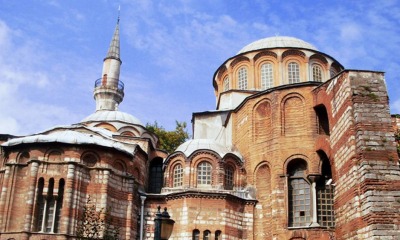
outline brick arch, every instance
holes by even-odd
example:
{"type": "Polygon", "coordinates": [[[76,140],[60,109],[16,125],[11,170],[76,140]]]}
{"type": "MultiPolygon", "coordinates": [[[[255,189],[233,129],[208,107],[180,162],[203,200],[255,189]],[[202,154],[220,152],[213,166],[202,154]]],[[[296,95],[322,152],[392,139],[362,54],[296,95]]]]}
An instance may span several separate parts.
{"type": "Polygon", "coordinates": [[[138,130],[136,128],[128,126],[124,126],[126,127],[123,127],[117,130],[119,131],[122,136],[127,136],[136,137],[140,136],[140,134],[138,130]]]}
{"type": "Polygon", "coordinates": [[[85,152],[81,154],[81,158],[80,159],[83,164],[89,167],[93,167],[100,161],[100,157],[99,156],[96,152],[92,151],[85,151],[85,152]]]}
{"type": "Polygon", "coordinates": [[[297,56],[301,58],[305,59],[306,56],[305,53],[299,50],[292,49],[290,50],[286,50],[286,51],[282,53],[282,59],[284,59],[289,56],[297,56]]]}
{"type": "Polygon", "coordinates": [[[50,162],[58,162],[62,160],[62,156],[64,153],[65,152],[61,149],[57,148],[51,148],[53,149],[48,149],[45,154],[45,159],[50,162]]]}
{"type": "Polygon", "coordinates": [[[17,159],[17,163],[23,164],[27,164],[27,163],[30,159],[30,155],[28,151],[21,151],[23,152],[19,152],[16,159],[17,159]]]}
{"type": "Polygon", "coordinates": [[[254,173],[255,179],[256,197],[258,201],[255,211],[255,220],[254,229],[255,235],[261,236],[265,239],[272,238],[271,233],[273,221],[272,217],[271,194],[272,190],[271,183],[271,170],[270,165],[267,161],[263,161],[256,166],[254,173]]]}
{"type": "Polygon", "coordinates": [[[170,162],[169,163],[165,171],[165,177],[164,175],[166,188],[167,187],[174,187],[174,178],[175,178],[174,174],[174,170],[176,166],[180,164],[182,167],[184,172],[183,175],[183,180],[182,187],[185,183],[185,160],[182,158],[176,158],[170,162]]]}
{"type": "Polygon", "coordinates": [[[204,161],[205,161],[211,164],[212,168],[211,179],[211,186],[215,186],[219,184],[220,184],[218,177],[218,170],[216,169],[219,169],[218,163],[220,159],[218,156],[213,153],[215,152],[205,151],[199,151],[196,153],[192,154],[192,156],[190,159],[190,163],[191,173],[190,180],[191,184],[193,187],[197,187],[197,168],[200,163],[204,161]]]}
{"type": "Polygon", "coordinates": [[[106,129],[112,132],[117,132],[117,128],[113,125],[108,123],[102,122],[103,123],[96,124],[95,127],[98,127],[106,129]]]}
{"type": "Polygon", "coordinates": [[[123,160],[119,159],[118,159],[116,160],[115,160],[113,164],[113,168],[119,171],[124,172],[125,172],[127,168],[125,162],[123,160]]]}
{"type": "Polygon", "coordinates": [[[282,135],[289,136],[297,136],[303,133],[305,126],[305,103],[303,95],[291,93],[284,97],[281,103],[282,119],[282,135]]]}
{"type": "Polygon", "coordinates": [[[238,63],[243,62],[250,62],[250,59],[244,56],[238,56],[240,57],[236,57],[230,64],[230,68],[231,66],[232,68],[236,66],[238,63]]]}
{"type": "Polygon", "coordinates": [[[226,66],[224,65],[222,65],[218,70],[217,78],[220,80],[223,75],[225,75],[225,73],[227,70],[226,66]]]}
{"type": "Polygon", "coordinates": [[[283,173],[282,174],[286,175],[288,171],[288,166],[292,161],[297,160],[299,159],[304,161],[306,163],[307,169],[307,174],[311,165],[311,161],[309,157],[304,154],[294,154],[290,156],[284,161],[283,169],[283,173]]]}
{"type": "Polygon", "coordinates": [[[272,111],[271,104],[270,100],[265,98],[256,103],[256,104],[253,109],[253,131],[254,141],[258,142],[262,142],[265,141],[270,138],[272,130],[272,111]]]}
{"type": "Polygon", "coordinates": [[[254,56],[253,60],[256,61],[261,58],[264,57],[271,57],[275,59],[277,59],[277,54],[275,52],[271,51],[266,50],[268,51],[263,51],[258,53],[254,56]]]}
{"type": "Polygon", "coordinates": [[[328,62],[327,60],[323,55],[319,54],[315,53],[317,54],[313,54],[313,55],[309,57],[310,62],[312,60],[318,61],[323,64],[324,64],[325,68],[327,66],[328,62]]]}
{"type": "Polygon", "coordinates": [[[243,89],[244,90],[248,90],[250,87],[252,84],[253,86],[254,82],[251,82],[251,85],[250,85],[250,81],[255,81],[253,80],[255,79],[250,78],[251,70],[252,69],[250,63],[251,62],[242,62],[240,63],[235,65],[233,72],[232,80],[229,81],[233,81],[229,84],[233,87],[231,88],[234,89],[243,90],[241,89],[239,89],[239,80],[238,76],[239,74],[239,70],[243,68],[246,69],[247,78],[246,79],[246,89],[243,89]]]}
{"type": "Polygon", "coordinates": [[[225,190],[227,186],[226,185],[226,170],[229,166],[233,171],[233,183],[232,187],[234,188],[240,185],[240,173],[239,171],[240,167],[233,157],[228,157],[230,158],[222,159],[225,161],[221,161],[220,168],[224,171],[220,171],[218,178],[219,178],[219,182],[223,183],[225,190]]]}
{"type": "Polygon", "coordinates": [[[318,163],[318,170],[320,174],[323,174],[324,172],[324,163],[329,164],[330,172],[332,176],[335,176],[336,169],[334,168],[333,159],[322,149],[320,149],[316,151],[317,155],[319,159],[318,163]]]}

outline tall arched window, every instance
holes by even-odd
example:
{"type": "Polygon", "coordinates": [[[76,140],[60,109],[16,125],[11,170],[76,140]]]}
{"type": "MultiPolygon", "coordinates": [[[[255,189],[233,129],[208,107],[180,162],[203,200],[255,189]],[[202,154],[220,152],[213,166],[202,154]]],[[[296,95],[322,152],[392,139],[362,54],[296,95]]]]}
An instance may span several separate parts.
{"type": "Polygon", "coordinates": [[[196,230],[193,230],[192,236],[192,240],[200,240],[200,231],[198,229],[194,229],[196,230]]]}
{"type": "Polygon", "coordinates": [[[197,165],[197,185],[211,185],[212,179],[212,165],[209,163],[205,161],[202,162],[197,165]]]}
{"type": "Polygon", "coordinates": [[[335,227],[334,208],[334,186],[332,182],[332,175],[329,160],[325,153],[322,151],[317,151],[318,154],[322,162],[322,167],[321,176],[317,182],[317,212],[318,216],[317,217],[319,225],[325,227],[331,227],[331,228],[335,227]]]}
{"type": "Polygon", "coordinates": [[[330,71],[330,76],[331,78],[335,76],[336,74],[337,76],[337,71],[333,68],[331,68],[330,71]]]}
{"type": "Polygon", "coordinates": [[[211,240],[211,232],[209,230],[205,230],[203,233],[203,240],[211,240]]]}
{"type": "Polygon", "coordinates": [[[245,67],[241,67],[238,72],[238,88],[241,90],[246,90],[247,88],[247,69],[245,67]]]}
{"type": "Polygon", "coordinates": [[[154,158],[150,164],[149,182],[149,192],[152,193],[160,193],[163,185],[163,172],[162,168],[163,160],[160,158],[156,158],[155,160],[154,158]]]}
{"type": "Polygon", "coordinates": [[[230,190],[234,189],[233,188],[234,182],[234,171],[233,167],[228,165],[228,166],[225,167],[225,189],[230,190]]]}
{"type": "Polygon", "coordinates": [[[221,240],[222,239],[221,234],[222,234],[220,230],[217,230],[215,233],[215,240],[221,240]]]}
{"type": "Polygon", "coordinates": [[[183,169],[181,164],[177,164],[174,168],[173,173],[173,187],[177,187],[182,186],[183,182],[183,169]]]}
{"type": "Polygon", "coordinates": [[[300,82],[300,73],[299,64],[295,62],[290,62],[288,65],[288,80],[289,84],[296,83],[300,82]]]}
{"type": "Polygon", "coordinates": [[[301,159],[297,159],[288,164],[288,169],[287,169],[289,177],[288,185],[289,213],[289,227],[302,227],[309,226],[311,222],[311,196],[310,185],[306,179],[305,172],[307,169],[307,165],[305,161],[301,159]]]}
{"type": "Polygon", "coordinates": [[[265,63],[261,65],[260,74],[262,75],[260,76],[261,82],[261,89],[264,90],[273,87],[273,65],[270,63],[265,63]]]}
{"type": "Polygon", "coordinates": [[[37,203],[37,218],[36,227],[37,231],[42,232],[55,233],[59,232],[59,225],[61,214],[61,210],[63,202],[63,195],[65,182],[63,178],[59,181],[58,192],[54,192],[54,178],[51,178],[48,183],[47,192],[44,192],[44,179],[40,178],[38,182],[38,195],[36,205],[37,203]]]}
{"type": "Polygon", "coordinates": [[[223,83],[223,91],[228,91],[229,89],[229,78],[227,77],[225,77],[223,83]]]}
{"type": "Polygon", "coordinates": [[[323,82],[322,81],[323,76],[322,72],[322,68],[319,65],[315,64],[312,67],[312,73],[313,81],[323,82]]]}

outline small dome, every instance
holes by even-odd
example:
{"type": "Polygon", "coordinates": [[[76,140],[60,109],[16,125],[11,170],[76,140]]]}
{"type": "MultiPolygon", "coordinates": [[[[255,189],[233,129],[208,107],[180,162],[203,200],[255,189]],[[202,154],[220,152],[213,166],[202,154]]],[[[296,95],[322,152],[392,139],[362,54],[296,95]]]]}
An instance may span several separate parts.
{"type": "Polygon", "coordinates": [[[99,110],[85,118],[80,122],[105,122],[118,121],[127,123],[132,124],[139,125],[143,126],[139,119],[127,113],[119,111],[99,110]]]}
{"type": "Polygon", "coordinates": [[[240,50],[237,54],[239,54],[251,51],[269,48],[302,48],[314,50],[318,51],[316,47],[311,44],[299,39],[292,37],[288,37],[280,36],[278,37],[271,37],[258,40],[247,45],[240,50]]]}

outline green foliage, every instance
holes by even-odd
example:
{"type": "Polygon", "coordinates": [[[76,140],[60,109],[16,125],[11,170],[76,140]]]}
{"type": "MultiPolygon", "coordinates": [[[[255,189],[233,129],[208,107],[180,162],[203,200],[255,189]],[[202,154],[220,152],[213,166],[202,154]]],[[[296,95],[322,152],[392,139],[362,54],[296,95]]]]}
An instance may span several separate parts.
{"type": "Polygon", "coordinates": [[[397,151],[399,158],[400,156],[400,129],[398,129],[395,133],[395,140],[397,144],[397,151]]]}
{"type": "Polygon", "coordinates": [[[168,152],[168,153],[172,153],[177,147],[186,141],[189,137],[189,135],[187,131],[187,126],[186,122],[180,122],[176,121],[176,126],[175,130],[171,131],[166,130],[155,121],[153,124],[148,123],[147,122],[146,127],[149,131],[154,133],[158,136],[159,140],[158,147],[162,150],[164,150],[168,152]]]}
{"type": "Polygon", "coordinates": [[[79,220],[76,233],[78,240],[119,240],[119,228],[111,226],[112,218],[110,213],[110,209],[104,212],[104,209],[96,210],[96,204],[92,203],[90,197],[89,197],[83,209],[83,214],[79,220]]]}

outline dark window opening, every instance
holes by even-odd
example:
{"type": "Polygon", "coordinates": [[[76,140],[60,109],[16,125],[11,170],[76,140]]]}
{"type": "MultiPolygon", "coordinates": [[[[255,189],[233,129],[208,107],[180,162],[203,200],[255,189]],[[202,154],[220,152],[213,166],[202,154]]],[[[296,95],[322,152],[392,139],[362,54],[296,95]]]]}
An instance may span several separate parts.
{"type": "Polygon", "coordinates": [[[163,168],[162,170],[163,163],[161,158],[156,158],[151,162],[149,172],[149,192],[152,193],[160,193],[163,186],[163,168]]]}
{"type": "Polygon", "coordinates": [[[330,135],[329,124],[329,120],[328,116],[327,111],[324,105],[319,105],[315,107],[314,108],[315,112],[316,112],[318,123],[318,134],[330,135]]]}

